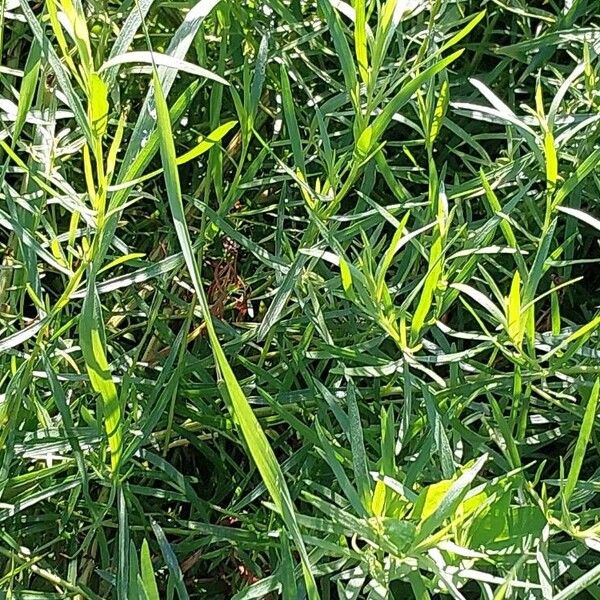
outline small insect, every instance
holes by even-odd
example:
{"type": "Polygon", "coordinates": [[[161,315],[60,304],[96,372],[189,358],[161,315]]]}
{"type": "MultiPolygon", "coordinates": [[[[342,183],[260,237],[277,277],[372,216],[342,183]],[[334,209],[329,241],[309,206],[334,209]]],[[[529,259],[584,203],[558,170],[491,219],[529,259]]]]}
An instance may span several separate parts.
{"type": "Polygon", "coordinates": [[[229,237],[224,237],[223,242],[223,258],[212,261],[213,273],[213,280],[208,289],[208,298],[211,305],[211,310],[216,317],[223,318],[226,304],[231,298],[237,296],[234,306],[236,313],[237,320],[242,320],[249,314],[248,307],[248,287],[238,272],[238,265],[239,245],[229,237]]]}

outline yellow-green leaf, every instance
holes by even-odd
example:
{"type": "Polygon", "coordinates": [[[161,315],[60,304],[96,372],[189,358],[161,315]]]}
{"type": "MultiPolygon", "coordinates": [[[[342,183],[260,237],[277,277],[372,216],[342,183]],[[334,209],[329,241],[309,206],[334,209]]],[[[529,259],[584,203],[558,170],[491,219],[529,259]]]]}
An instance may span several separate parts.
{"type": "Polygon", "coordinates": [[[65,15],[71,27],[70,33],[73,37],[77,47],[83,69],[85,73],[91,73],[93,67],[92,54],[86,18],[79,4],[76,8],[71,0],[62,0],[61,4],[65,15]]]}
{"type": "Polygon", "coordinates": [[[430,146],[432,146],[439,132],[449,104],[449,84],[447,79],[443,81],[437,101],[432,122],[430,128],[428,142],[430,146]]]}
{"type": "Polygon", "coordinates": [[[370,125],[363,130],[357,141],[356,148],[358,156],[362,158],[366,157],[369,153],[372,147],[373,141],[373,129],[370,125]]]}
{"type": "Polygon", "coordinates": [[[453,484],[453,480],[443,480],[430,485],[423,489],[416,500],[413,510],[412,518],[423,521],[433,514],[439,506],[453,484]]]}
{"type": "Polygon", "coordinates": [[[237,121],[233,120],[225,123],[217,128],[207,136],[200,138],[198,145],[176,159],[177,165],[182,165],[199,156],[206,152],[222,139],[237,123],[237,121]]]}
{"type": "Polygon", "coordinates": [[[523,320],[521,313],[521,278],[518,269],[514,275],[512,281],[509,296],[507,300],[507,320],[508,334],[517,347],[521,346],[524,331],[523,320]]]}
{"type": "Polygon", "coordinates": [[[99,274],[100,273],[107,271],[119,265],[139,258],[142,258],[146,255],[143,253],[129,253],[129,254],[118,257],[105,265],[99,270],[99,274]]]}
{"type": "Polygon", "coordinates": [[[87,371],[93,390],[100,395],[102,414],[105,430],[111,452],[111,464],[113,473],[117,472],[122,451],[121,408],[116,386],[113,381],[106,354],[106,348],[104,336],[104,325],[102,318],[100,303],[95,287],[90,281],[83,304],[83,308],[79,324],[80,344],[87,371]]]}
{"type": "Polygon", "coordinates": [[[339,263],[342,285],[344,290],[347,294],[351,292],[352,284],[352,277],[350,269],[345,259],[341,255],[339,259],[339,263]]]}
{"type": "Polygon", "coordinates": [[[551,189],[556,185],[558,177],[558,161],[554,138],[551,131],[547,130],[544,136],[544,148],[546,163],[546,176],[548,185],[551,189]]]}
{"type": "Polygon", "coordinates": [[[92,130],[97,138],[102,138],[106,132],[108,124],[109,109],[108,94],[108,89],[105,83],[97,73],[91,73],[89,77],[89,112],[92,125],[92,130]]]}
{"type": "Polygon", "coordinates": [[[366,11],[365,0],[356,0],[355,5],[355,49],[359,73],[363,83],[368,84],[369,80],[368,57],[366,27],[366,11]]]}

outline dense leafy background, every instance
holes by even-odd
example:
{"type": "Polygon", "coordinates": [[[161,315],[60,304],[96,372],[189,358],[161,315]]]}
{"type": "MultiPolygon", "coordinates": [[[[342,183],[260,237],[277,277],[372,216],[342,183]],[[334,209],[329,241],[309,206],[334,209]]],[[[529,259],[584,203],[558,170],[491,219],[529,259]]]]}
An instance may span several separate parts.
{"type": "Polygon", "coordinates": [[[0,596],[8,598],[345,598],[598,598],[600,460],[596,407],[599,393],[600,67],[600,18],[596,1],[337,0],[194,1],[0,0],[0,257],[0,596]]]}

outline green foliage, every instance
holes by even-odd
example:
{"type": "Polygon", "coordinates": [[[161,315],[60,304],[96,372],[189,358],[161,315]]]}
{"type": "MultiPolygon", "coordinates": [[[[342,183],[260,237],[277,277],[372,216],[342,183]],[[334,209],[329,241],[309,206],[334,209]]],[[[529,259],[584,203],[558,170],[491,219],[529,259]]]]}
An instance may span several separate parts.
{"type": "Polygon", "coordinates": [[[600,460],[597,416],[600,393],[599,233],[600,229],[600,20],[593,2],[446,1],[334,0],[94,0],[0,1],[0,598],[159,599],[343,598],[371,600],[417,598],[545,599],[598,598],[600,460]]]}

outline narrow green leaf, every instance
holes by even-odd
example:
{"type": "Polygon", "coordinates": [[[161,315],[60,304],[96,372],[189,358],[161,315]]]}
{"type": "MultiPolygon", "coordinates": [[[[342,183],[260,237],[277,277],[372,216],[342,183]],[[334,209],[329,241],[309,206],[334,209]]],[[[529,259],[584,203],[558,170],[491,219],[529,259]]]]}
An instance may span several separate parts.
{"type": "Polygon", "coordinates": [[[79,332],[81,349],[92,387],[100,396],[103,420],[106,434],[111,452],[111,462],[113,473],[117,473],[122,449],[122,423],[121,406],[116,387],[113,381],[106,354],[104,326],[99,298],[92,279],[90,277],[79,323],[79,332]]]}
{"type": "Polygon", "coordinates": [[[91,73],[89,79],[90,96],[89,101],[89,113],[93,131],[95,136],[99,139],[103,137],[107,130],[109,114],[108,89],[104,81],[95,73],[91,73]]]}
{"type": "Polygon", "coordinates": [[[258,110],[262,92],[264,85],[266,73],[266,68],[268,60],[269,36],[266,34],[262,36],[255,62],[255,69],[253,75],[250,93],[250,98],[249,113],[253,121],[258,110]]]}
{"type": "Polygon", "coordinates": [[[318,5],[323,13],[335,46],[336,53],[341,65],[346,89],[346,92],[352,97],[358,85],[353,57],[338,16],[333,9],[331,4],[331,0],[318,0],[318,5]]]}
{"type": "Polygon", "coordinates": [[[354,4],[355,8],[354,36],[356,57],[360,76],[364,84],[368,84],[370,79],[369,72],[369,68],[367,44],[367,38],[366,9],[365,0],[356,0],[354,4]]]}
{"type": "Polygon", "coordinates": [[[507,323],[508,333],[510,337],[518,348],[520,346],[523,338],[524,330],[524,325],[523,321],[526,315],[521,315],[521,280],[519,271],[516,271],[513,277],[507,303],[507,315],[506,319],[507,323]]]}
{"type": "Polygon", "coordinates": [[[369,512],[371,505],[371,485],[372,481],[369,474],[368,463],[364,442],[363,433],[359,410],[356,395],[356,390],[353,383],[349,382],[347,391],[348,413],[348,419],[350,427],[350,437],[354,475],[365,511],[369,512]]]}
{"type": "Polygon", "coordinates": [[[146,595],[149,600],[160,600],[158,589],[148,543],[145,538],[142,543],[142,546],[140,554],[140,567],[142,580],[146,595]]]}
{"type": "Polygon", "coordinates": [[[597,168],[600,163],[600,148],[597,148],[588,155],[579,165],[574,172],[557,191],[553,202],[553,206],[559,207],[573,191],[593,170],[597,168]]]}
{"type": "Polygon", "coordinates": [[[437,101],[432,121],[429,132],[428,143],[430,147],[433,145],[438,135],[445,117],[449,102],[449,86],[448,79],[444,79],[440,91],[437,101]]]}
{"type": "Polygon", "coordinates": [[[295,102],[292,93],[286,66],[282,64],[280,67],[280,76],[282,96],[282,103],[284,116],[287,130],[292,148],[295,165],[304,176],[306,169],[299,130],[295,112],[295,102]]]}
{"type": "MultiPolygon", "coordinates": [[[[167,539],[163,530],[154,518],[150,517],[150,523],[156,538],[162,554],[169,571],[170,580],[176,591],[180,600],[189,600],[189,595],[185,587],[183,575],[176,556],[172,548],[167,539]]],[[[150,577],[145,567],[142,571],[144,579],[144,588],[146,588],[146,576],[150,577]]],[[[148,580],[150,584],[149,589],[151,594],[153,591],[153,587],[150,580],[148,580]]]]}
{"type": "Polygon", "coordinates": [[[129,527],[129,519],[127,505],[122,487],[120,484],[117,493],[117,505],[118,527],[117,546],[118,550],[117,557],[118,564],[117,577],[117,596],[118,600],[129,600],[131,597],[131,591],[129,588],[130,577],[129,548],[130,544],[129,527]]]}
{"type": "Polygon", "coordinates": [[[367,514],[361,498],[344,470],[342,462],[336,455],[336,449],[327,438],[320,424],[316,420],[315,427],[323,455],[323,457],[331,469],[340,487],[343,494],[348,500],[353,508],[359,516],[366,518],[367,514]]]}
{"type": "Polygon", "coordinates": [[[577,484],[585,456],[587,446],[591,436],[596,414],[597,407],[600,394],[600,378],[597,378],[592,389],[587,402],[582,424],[580,429],[567,479],[563,493],[565,504],[568,505],[577,484]]]}
{"type": "Polygon", "coordinates": [[[13,141],[12,146],[14,147],[21,133],[27,117],[28,112],[31,108],[36,89],[38,85],[38,78],[40,70],[40,65],[41,51],[39,43],[33,42],[31,46],[24,69],[24,73],[19,91],[18,106],[14,127],[12,139],[13,141]]]}
{"type": "Polygon", "coordinates": [[[456,44],[470,33],[484,17],[486,13],[486,10],[483,10],[478,13],[474,15],[468,23],[458,32],[454,35],[440,48],[439,52],[441,53],[450,48],[456,44]]]}

